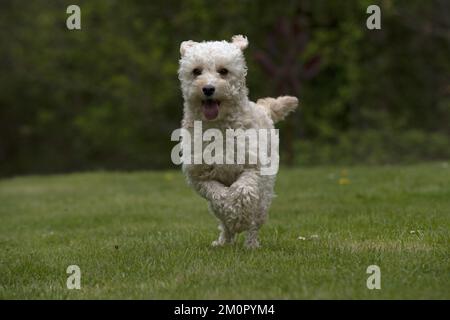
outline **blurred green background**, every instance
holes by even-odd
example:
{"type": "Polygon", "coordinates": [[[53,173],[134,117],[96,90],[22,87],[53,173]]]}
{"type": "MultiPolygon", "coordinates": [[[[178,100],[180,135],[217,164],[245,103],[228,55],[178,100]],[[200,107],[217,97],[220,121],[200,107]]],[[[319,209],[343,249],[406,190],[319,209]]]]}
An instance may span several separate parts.
{"type": "Polygon", "coordinates": [[[282,161],[287,165],[407,163],[450,159],[449,125],[450,115],[450,2],[443,0],[421,1],[310,0],[300,1],[200,1],[196,0],[174,1],[160,0],[142,1],[93,0],[89,1],[1,0],[0,8],[0,176],[109,169],[120,170],[171,168],[170,151],[175,143],[170,141],[170,133],[179,126],[182,115],[182,101],[177,74],[180,41],[230,39],[233,34],[246,34],[251,42],[246,54],[249,67],[248,83],[251,99],[282,94],[298,95],[302,109],[281,125],[282,161]],[[66,7],[77,3],[81,8],[82,31],[69,31],[66,27],[66,7]],[[366,29],[366,7],[377,3],[382,9],[382,30],[366,29]]]}

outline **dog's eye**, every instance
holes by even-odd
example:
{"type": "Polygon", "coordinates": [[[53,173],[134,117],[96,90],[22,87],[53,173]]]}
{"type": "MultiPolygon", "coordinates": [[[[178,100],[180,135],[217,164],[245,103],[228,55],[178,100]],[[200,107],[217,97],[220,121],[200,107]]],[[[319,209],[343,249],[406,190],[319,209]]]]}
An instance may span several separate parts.
{"type": "Polygon", "coordinates": [[[194,68],[192,72],[194,76],[198,76],[201,75],[202,71],[202,70],[198,68],[194,68]]]}
{"type": "Polygon", "coordinates": [[[229,73],[228,69],[224,68],[222,68],[218,70],[218,72],[219,74],[224,76],[228,74],[229,73]]]}

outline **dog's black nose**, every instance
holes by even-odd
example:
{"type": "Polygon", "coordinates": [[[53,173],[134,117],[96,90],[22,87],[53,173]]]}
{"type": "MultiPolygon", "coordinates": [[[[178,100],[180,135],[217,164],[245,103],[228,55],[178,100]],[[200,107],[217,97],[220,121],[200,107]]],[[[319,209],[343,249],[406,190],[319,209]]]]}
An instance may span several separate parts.
{"type": "Polygon", "coordinates": [[[215,87],[211,85],[207,85],[203,87],[202,90],[205,96],[212,96],[215,90],[215,87]]]}

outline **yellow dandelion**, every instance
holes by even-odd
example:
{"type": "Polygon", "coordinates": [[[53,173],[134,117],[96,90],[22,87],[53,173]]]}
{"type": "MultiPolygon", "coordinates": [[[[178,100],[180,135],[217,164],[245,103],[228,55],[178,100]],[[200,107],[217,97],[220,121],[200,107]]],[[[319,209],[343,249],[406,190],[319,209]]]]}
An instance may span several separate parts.
{"type": "Polygon", "coordinates": [[[174,177],[173,176],[171,173],[167,173],[164,175],[164,179],[167,181],[172,181],[174,177]]]}
{"type": "Polygon", "coordinates": [[[347,185],[351,183],[349,179],[347,178],[341,178],[338,180],[338,184],[341,185],[347,185]]]}

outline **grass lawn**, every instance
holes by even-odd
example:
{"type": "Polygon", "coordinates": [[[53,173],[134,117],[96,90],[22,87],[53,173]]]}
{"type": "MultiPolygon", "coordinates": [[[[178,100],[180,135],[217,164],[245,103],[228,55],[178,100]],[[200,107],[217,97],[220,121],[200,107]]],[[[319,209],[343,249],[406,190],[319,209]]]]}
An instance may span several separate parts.
{"type": "Polygon", "coordinates": [[[211,248],[210,243],[218,234],[215,219],[208,213],[206,203],[187,186],[179,171],[123,173],[100,172],[49,176],[34,176],[0,180],[0,299],[19,298],[82,299],[90,298],[187,299],[263,299],[267,298],[320,299],[370,299],[427,298],[450,299],[450,168],[445,162],[410,166],[281,169],[276,188],[278,196],[272,205],[269,222],[263,227],[261,234],[262,248],[252,251],[244,249],[242,234],[236,245],[223,248],[211,248]],[[73,263],[81,268],[81,290],[67,290],[66,285],[66,268],[73,263]],[[375,264],[381,268],[381,290],[367,290],[367,266],[375,264]]]}

